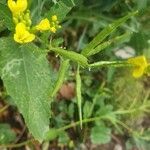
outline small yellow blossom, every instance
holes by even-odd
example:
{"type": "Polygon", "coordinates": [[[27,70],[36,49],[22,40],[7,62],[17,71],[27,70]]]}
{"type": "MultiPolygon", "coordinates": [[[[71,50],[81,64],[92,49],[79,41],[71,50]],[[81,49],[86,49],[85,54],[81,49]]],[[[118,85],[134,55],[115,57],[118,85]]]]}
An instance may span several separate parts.
{"type": "Polygon", "coordinates": [[[14,40],[19,43],[21,44],[24,43],[28,43],[34,40],[35,39],[35,35],[30,33],[27,29],[24,23],[19,23],[16,25],[16,29],[15,27],[16,33],[14,35],[14,40]]]}
{"type": "Polygon", "coordinates": [[[136,56],[138,57],[130,58],[128,59],[128,63],[134,65],[134,68],[132,73],[133,77],[138,78],[142,76],[145,72],[146,68],[147,70],[148,65],[147,61],[145,57],[146,56],[136,56]]]}
{"type": "Polygon", "coordinates": [[[52,16],[52,21],[56,22],[57,20],[57,16],[55,15],[52,16]]]}
{"type": "Polygon", "coordinates": [[[36,27],[37,30],[41,31],[45,31],[50,29],[50,23],[48,19],[46,18],[47,19],[43,19],[36,27]]]}
{"type": "Polygon", "coordinates": [[[56,28],[55,27],[51,27],[50,30],[51,32],[56,33],[56,28]]]}
{"type": "Polygon", "coordinates": [[[56,33],[57,29],[62,27],[60,26],[58,21],[57,20],[57,16],[55,15],[53,15],[50,20],[50,21],[46,18],[47,19],[43,19],[39,24],[35,26],[35,29],[41,31],[45,31],[49,30],[54,33],[56,33]]]}
{"type": "Polygon", "coordinates": [[[23,12],[27,9],[27,0],[15,0],[17,1],[13,0],[8,0],[8,6],[13,14],[15,15],[23,12]]]}

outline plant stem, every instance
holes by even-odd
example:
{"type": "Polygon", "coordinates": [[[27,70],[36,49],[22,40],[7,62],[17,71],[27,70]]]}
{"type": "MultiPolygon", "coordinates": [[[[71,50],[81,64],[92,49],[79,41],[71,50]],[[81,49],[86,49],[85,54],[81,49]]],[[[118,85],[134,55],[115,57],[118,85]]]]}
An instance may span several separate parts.
{"type": "Polygon", "coordinates": [[[8,105],[4,106],[4,107],[0,109],[0,114],[1,114],[10,106],[8,105]]]}
{"type": "MultiPolygon", "coordinates": [[[[72,123],[63,127],[58,129],[58,131],[63,131],[76,126],[80,125],[80,121],[78,121],[73,123],[72,123]]],[[[107,119],[103,116],[99,117],[89,118],[82,120],[82,123],[86,123],[96,121],[96,120],[107,119]]]]}
{"type": "Polygon", "coordinates": [[[5,147],[10,148],[16,148],[21,147],[30,143],[36,140],[32,139],[30,140],[28,140],[24,142],[16,144],[12,144],[4,145],[0,145],[0,148],[7,148],[5,147]]]}

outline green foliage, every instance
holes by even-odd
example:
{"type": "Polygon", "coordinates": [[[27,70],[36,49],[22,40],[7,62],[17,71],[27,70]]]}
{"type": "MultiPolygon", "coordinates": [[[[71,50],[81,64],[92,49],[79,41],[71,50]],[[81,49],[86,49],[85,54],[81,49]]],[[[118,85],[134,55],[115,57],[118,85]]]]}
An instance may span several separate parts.
{"type": "Polygon", "coordinates": [[[57,129],[52,128],[46,133],[45,137],[45,141],[46,140],[50,141],[56,138],[59,134],[59,131],[58,133],[57,129]]]}
{"type": "Polygon", "coordinates": [[[100,125],[96,125],[92,128],[91,135],[91,139],[94,144],[105,144],[109,142],[110,142],[111,138],[111,130],[108,128],[102,123],[98,124],[100,125]]]}
{"type": "Polygon", "coordinates": [[[148,150],[150,146],[150,143],[147,141],[146,140],[135,137],[132,138],[131,138],[126,142],[126,146],[127,150],[129,150],[135,147],[138,147],[136,148],[143,150],[141,149],[146,150],[148,150]]]}
{"type": "Polygon", "coordinates": [[[59,134],[59,138],[58,141],[60,145],[67,145],[69,143],[70,139],[66,132],[62,132],[59,134]]]}
{"type": "Polygon", "coordinates": [[[23,45],[21,46],[17,44],[11,39],[8,39],[4,38],[0,40],[0,61],[1,59],[0,66],[0,70],[1,76],[4,82],[6,89],[8,93],[13,99],[20,111],[23,115],[25,119],[25,121],[29,129],[35,138],[41,140],[43,139],[46,132],[48,131],[49,127],[49,122],[50,112],[48,99],[49,95],[48,94],[50,90],[52,85],[50,68],[46,59],[46,55],[39,52],[40,51],[38,47],[37,47],[33,44],[23,45]]]}
{"type": "Polygon", "coordinates": [[[7,124],[0,124],[0,144],[7,144],[14,141],[16,138],[15,132],[12,130],[11,129],[9,125],[7,124]]]}
{"type": "MultiPolygon", "coordinates": [[[[87,43],[87,46],[83,49],[82,54],[86,56],[89,56],[89,53],[91,53],[90,51],[96,51],[92,49],[94,49],[109,35],[113,32],[121,25],[130,18],[134,15],[137,14],[137,10],[136,12],[131,13],[124,17],[114,22],[107,27],[98,34],[88,45],[87,43]]],[[[96,52],[92,52],[94,53],[96,52]]]]}
{"type": "Polygon", "coordinates": [[[81,129],[82,127],[82,101],[81,88],[82,85],[81,84],[80,70],[80,66],[78,66],[76,77],[76,86],[77,100],[78,109],[79,113],[80,123],[81,129]]]}
{"type": "Polygon", "coordinates": [[[125,41],[128,37],[129,39],[130,34],[128,33],[126,33],[120,36],[117,36],[117,37],[111,40],[110,40],[98,45],[97,47],[92,50],[89,51],[87,55],[87,56],[91,56],[95,54],[100,52],[106,48],[112,45],[112,43],[121,42],[125,39],[125,41]]]}
{"type": "MultiPolygon", "coordinates": [[[[26,44],[17,44],[12,37],[15,29],[11,13],[6,4],[6,0],[0,1],[0,27],[4,27],[0,31],[1,36],[0,43],[0,76],[3,82],[5,90],[5,96],[10,96],[10,98],[24,118],[26,125],[33,137],[41,142],[44,141],[50,141],[58,139],[58,145],[63,146],[69,145],[70,139],[73,138],[79,143],[83,142],[90,138],[93,144],[105,144],[111,142],[111,134],[114,132],[127,134],[133,138],[127,144],[127,148],[134,144],[140,149],[146,149],[148,144],[149,136],[141,133],[143,127],[138,127],[134,126],[143,116],[150,112],[149,92],[146,88],[145,81],[136,81],[128,75],[129,71],[124,71],[123,66],[132,69],[133,66],[127,63],[127,61],[115,56],[115,52],[123,49],[126,45],[134,47],[136,55],[142,55],[145,48],[145,55],[149,56],[149,42],[148,15],[143,14],[143,18],[136,19],[135,15],[137,14],[136,7],[149,15],[148,7],[145,5],[149,3],[147,0],[134,2],[130,1],[128,3],[123,1],[97,0],[90,1],[82,0],[28,0],[28,7],[31,12],[32,26],[30,31],[34,30],[34,25],[44,18],[49,18],[57,14],[58,21],[62,23],[62,28],[59,32],[55,34],[48,32],[40,32],[36,34],[36,38],[34,42],[26,44]],[[65,80],[67,90],[62,86],[65,80]],[[142,30],[140,20],[141,19],[144,25],[142,30]],[[74,87],[67,86],[69,83],[73,83],[74,87]],[[110,67],[108,73],[104,67],[110,67]],[[62,62],[58,68],[59,62],[62,62]],[[77,140],[73,137],[79,137],[77,140]],[[80,125],[80,128],[75,126],[80,125]],[[125,24],[128,19],[129,22],[125,24]],[[64,46],[68,48],[61,48],[64,46]],[[119,72],[115,69],[118,68],[119,72]],[[124,16],[119,19],[120,16],[124,16]]],[[[0,125],[0,144],[5,144],[14,141],[15,135],[7,125],[0,125]]],[[[0,93],[3,99],[7,99],[0,93]]]]}
{"type": "Polygon", "coordinates": [[[86,101],[83,108],[83,114],[84,118],[86,118],[90,117],[91,113],[90,115],[90,111],[92,104],[92,102],[86,101]]]}
{"type": "Polygon", "coordinates": [[[69,51],[65,50],[61,48],[51,48],[50,46],[50,50],[54,51],[58,54],[66,58],[76,62],[80,64],[80,65],[84,67],[88,66],[88,61],[87,63],[88,59],[81,54],[75,53],[77,52],[69,51]]]}
{"type": "Polygon", "coordinates": [[[62,61],[62,63],[59,70],[61,71],[59,72],[58,77],[59,77],[56,83],[55,82],[55,86],[54,89],[50,95],[51,95],[51,97],[55,96],[58,91],[62,85],[65,78],[66,72],[68,71],[69,65],[69,60],[66,60],[62,61]]]}
{"type": "Polygon", "coordinates": [[[51,7],[50,11],[46,13],[46,15],[45,16],[49,18],[53,15],[54,15],[54,14],[58,16],[59,20],[61,21],[66,17],[66,13],[67,15],[70,11],[75,5],[75,4],[74,0],[62,0],[53,5],[53,7],[51,7]]]}
{"type": "Polygon", "coordinates": [[[3,4],[0,3],[0,19],[1,17],[4,21],[5,26],[10,30],[13,30],[14,29],[14,25],[12,20],[12,16],[7,6],[3,4]]]}

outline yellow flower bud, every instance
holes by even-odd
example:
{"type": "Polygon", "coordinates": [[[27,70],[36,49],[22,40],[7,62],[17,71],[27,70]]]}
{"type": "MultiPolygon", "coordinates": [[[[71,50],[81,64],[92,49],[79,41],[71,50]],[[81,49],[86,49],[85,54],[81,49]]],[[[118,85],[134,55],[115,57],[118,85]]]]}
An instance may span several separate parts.
{"type": "Polygon", "coordinates": [[[48,19],[46,18],[47,19],[43,19],[36,27],[37,30],[41,31],[45,31],[50,29],[50,23],[48,19]]]}
{"type": "Polygon", "coordinates": [[[51,32],[56,33],[56,28],[55,27],[51,27],[50,30],[51,32]]]}
{"type": "Polygon", "coordinates": [[[52,16],[52,21],[56,22],[57,20],[57,16],[55,15],[52,16]]]}
{"type": "Polygon", "coordinates": [[[13,14],[15,15],[23,12],[27,9],[27,0],[16,0],[18,1],[12,0],[8,0],[8,6],[13,14]]]}
{"type": "Polygon", "coordinates": [[[31,26],[32,23],[30,15],[30,14],[29,10],[28,12],[24,14],[23,19],[24,21],[25,19],[26,25],[31,26]]]}
{"type": "Polygon", "coordinates": [[[134,66],[133,72],[132,73],[133,77],[138,78],[142,76],[145,72],[146,68],[147,70],[148,65],[147,61],[145,57],[146,56],[137,56],[139,57],[130,58],[128,59],[128,63],[134,65],[133,68],[134,66]]]}
{"type": "Polygon", "coordinates": [[[35,35],[30,33],[27,29],[27,28],[24,23],[18,23],[16,26],[15,31],[16,31],[14,35],[14,40],[19,43],[21,44],[26,43],[32,42],[35,38],[35,35]]]}

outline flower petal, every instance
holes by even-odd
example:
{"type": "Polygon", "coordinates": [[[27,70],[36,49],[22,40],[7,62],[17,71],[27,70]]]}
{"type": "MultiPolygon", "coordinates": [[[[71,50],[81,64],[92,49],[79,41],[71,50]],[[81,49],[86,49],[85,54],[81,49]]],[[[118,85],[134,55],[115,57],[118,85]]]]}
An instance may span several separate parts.
{"type": "Polygon", "coordinates": [[[45,31],[50,29],[50,23],[48,19],[47,18],[42,20],[41,21],[36,27],[37,30],[41,31],[45,31]]]}
{"type": "Polygon", "coordinates": [[[18,0],[16,1],[12,0],[8,0],[8,6],[13,14],[17,14],[23,12],[27,9],[27,0],[18,0]]]}
{"type": "Polygon", "coordinates": [[[30,33],[27,29],[24,23],[18,23],[16,26],[16,33],[14,35],[14,40],[19,43],[27,43],[33,41],[35,39],[35,35],[30,33]]]}
{"type": "Polygon", "coordinates": [[[137,78],[141,77],[144,73],[148,65],[147,61],[145,57],[146,56],[136,56],[138,57],[130,58],[128,59],[128,63],[132,64],[133,66],[134,64],[134,68],[132,73],[133,77],[137,78]]]}

